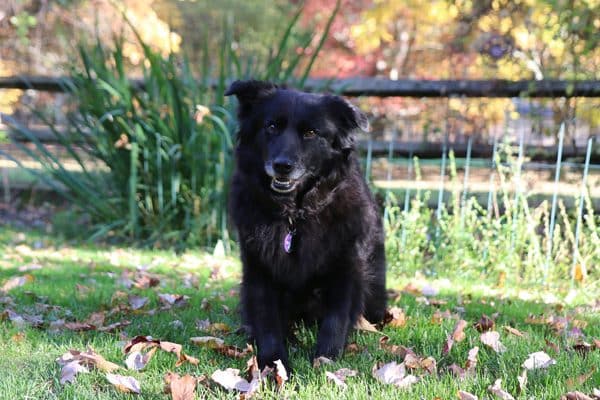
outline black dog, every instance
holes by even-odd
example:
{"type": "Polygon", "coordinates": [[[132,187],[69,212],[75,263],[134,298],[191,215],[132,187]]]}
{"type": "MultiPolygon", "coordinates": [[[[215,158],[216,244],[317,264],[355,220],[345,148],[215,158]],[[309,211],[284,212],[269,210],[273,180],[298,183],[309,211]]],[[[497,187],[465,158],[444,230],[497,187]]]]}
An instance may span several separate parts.
{"type": "Polygon", "coordinates": [[[337,96],[311,94],[280,88],[268,82],[252,81],[235,81],[225,95],[235,95],[239,102],[239,119],[240,125],[236,155],[236,168],[231,185],[230,209],[239,237],[243,267],[241,302],[243,323],[256,344],[260,368],[280,359],[288,369],[289,363],[285,342],[291,324],[299,320],[319,322],[319,326],[315,356],[337,357],[342,351],[349,331],[362,313],[372,324],[383,320],[386,305],[384,237],[379,212],[361,172],[354,151],[354,130],[367,130],[369,125],[365,116],[353,105],[337,96]]]}

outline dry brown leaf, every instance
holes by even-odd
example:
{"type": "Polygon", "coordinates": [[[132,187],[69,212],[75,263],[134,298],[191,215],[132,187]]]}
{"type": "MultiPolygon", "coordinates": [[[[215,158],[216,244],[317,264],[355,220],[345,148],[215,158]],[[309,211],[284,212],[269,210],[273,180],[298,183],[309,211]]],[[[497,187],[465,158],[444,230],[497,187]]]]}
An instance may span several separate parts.
{"type": "Polygon", "coordinates": [[[96,368],[106,372],[111,372],[122,367],[105,359],[104,357],[97,353],[93,349],[89,348],[84,352],[79,353],[78,357],[81,361],[81,363],[87,366],[93,366],[96,368]]]}
{"type": "Polygon", "coordinates": [[[62,326],[67,329],[73,331],[80,332],[84,331],[95,330],[96,328],[95,326],[88,323],[82,322],[67,322],[62,326]]]}
{"type": "Polygon", "coordinates": [[[481,334],[480,339],[482,343],[488,346],[493,349],[497,353],[502,353],[507,350],[505,346],[500,342],[500,334],[496,331],[488,331],[481,334]]]}
{"type": "Polygon", "coordinates": [[[478,397],[470,393],[465,391],[459,390],[457,394],[460,400],[478,400],[478,397]]]}
{"type": "Polygon", "coordinates": [[[556,364],[556,361],[549,356],[549,355],[542,351],[529,354],[527,358],[522,365],[522,367],[528,370],[539,369],[543,369],[547,368],[552,365],[556,364]]]}
{"type": "Polygon", "coordinates": [[[520,394],[525,392],[526,387],[528,380],[527,373],[527,369],[523,369],[521,373],[517,378],[518,384],[519,382],[518,393],[520,394]]]}
{"type": "Polygon", "coordinates": [[[138,310],[144,307],[148,302],[148,298],[135,295],[129,295],[128,297],[128,301],[130,306],[132,310],[138,310]]]}
{"type": "Polygon", "coordinates": [[[140,394],[141,390],[139,382],[134,378],[130,376],[126,376],[115,374],[107,373],[106,376],[107,380],[112,384],[120,391],[126,393],[133,393],[140,394]]]}
{"type": "Polygon", "coordinates": [[[147,348],[159,345],[160,341],[156,339],[154,339],[150,336],[143,336],[139,335],[134,337],[134,338],[130,340],[124,345],[123,350],[124,354],[128,354],[129,352],[136,351],[142,351],[147,348]]]}
{"type": "Polygon", "coordinates": [[[477,330],[481,333],[489,331],[493,329],[495,325],[495,322],[489,317],[487,315],[483,314],[479,321],[474,325],[477,330]]]}
{"type": "Polygon", "coordinates": [[[461,319],[456,323],[452,334],[452,338],[455,342],[459,342],[463,341],[466,337],[464,330],[465,329],[467,325],[467,321],[461,319]]]}
{"type": "Polygon", "coordinates": [[[514,397],[504,390],[501,386],[502,381],[501,379],[497,379],[494,383],[493,385],[489,386],[487,390],[491,393],[493,394],[500,399],[505,400],[515,400],[514,397]]]}
{"type": "Polygon", "coordinates": [[[211,323],[209,319],[203,320],[196,320],[196,327],[198,330],[213,333],[228,333],[231,331],[231,327],[228,324],[216,322],[217,323],[211,323]]]}
{"type": "Polygon", "coordinates": [[[568,379],[566,382],[567,387],[570,388],[581,385],[584,383],[592,377],[596,371],[596,367],[592,367],[592,369],[587,373],[580,375],[577,377],[568,379]]]}
{"type": "Polygon", "coordinates": [[[561,395],[561,400],[593,400],[595,399],[581,392],[577,391],[573,392],[569,392],[562,396],[561,395]]]}
{"type": "Polygon", "coordinates": [[[100,327],[96,329],[100,332],[106,332],[111,333],[117,330],[127,326],[131,324],[131,322],[127,320],[123,320],[123,321],[118,322],[101,327],[100,327]]]}
{"type": "Polygon", "coordinates": [[[355,354],[360,352],[363,350],[356,342],[352,342],[347,345],[344,351],[346,353],[351,354],[355,354]]]}
{"type": "Polygon", "coordinates": [[[406,354],[411,354],[416,355],[411,349],[406,347],[402,345],[392,345],[388,344],[389,338],[388,336],[382,336],[379,341],[379,345],[381,349],[391,354],[398,356],[403,359],[408,355],[406,354]]]}
{"type": "Polygon", "coordinates": [[[275,377],[277,385],[280,389],[288,380],[288,374],[286,369],[281,360],[277,360],[274,362],[275,366],[275,373],[276,371],[275,377]]]}
{"type": "Polygon", "coordinates": [[[175,373],[170,372],[165,375],[165,381],[166,385],[165,392],[170,393],[173,400],[195,400],[195,391],[197,383],[197,379],[191,375],[187,374],[182,377],[175,373]]]}
{"type": "Polygon", "coordinates": [[[593,341],[594,345],[597,350],[600,350],[600,340],[598,339],[593,339],[593,341]]]}
{"type": "Polygon", "coordinates": [[[105,312],[100,311],[98,312],[91,313],[90,316],[83,322],[96,327],[100,327],[103,326],[106,317],[105,312]]]}
{"type": "Polygon", "coordinates": [[[355,329],[362,331],[372,332],[376,333],[380,333],[382,332],[378,331],[376,327],[367,320],[361,315],[355,325],[355,329]]]}
{"type": "Polygon", "coordinates": [[[447,337],[446,342],[445,342],[443,347],[442,352],[443,355],[447,355],[451,350],[453,346],[454,342],[451,335],[447,335],[447,337]]]}
{"type": "Polygon", "coordinates": [[[154,347],[145,353],[138,351],[130,352],[128,356],[125,361],[125,363],[128,369],[134,370],[138,371],[144,368],[148,363],[156,351],[158,347],[154,347]]]}
{"type": "Polygon", "coordinates": [[[203,347],[211,348],[212,349],[216,349],[220,348],[224,346],[224,340],[220,338],[212,336],[203,336],[201,337],[191,337],[190,340],[193,344],[203,347]]]}
{"type": "Polygon", "coordinates": [[[387,310],[384,318],[383,325],[389,325],[393,327],[400,328],[405,326],[407,322],[407,318],[404,310],[398,307],[393,307],[387,310]]]}
{"type": "Polygon", "coordinates": [[[453,375],[462,380],[462,379],[466,378],[467,374],[467,371],[455,363],[452,363],[448,368],[448,369],[453,375]]]}
{"type": "Polygon", "coordinates": [[[571,347],[575,350],[575,351],[582,355],[585,355],[593,349],[593,347],[591,344],[584,341],[580,341],[576,343],[571,347]]]}
{"type": "Polygon", "coordinates": [[[347,368],[343,368],[334,372],[326,371],[325,374],[327,378],[331,380],[337,385],[345,389],[347,386],[345,382],[346,378],[355,376],[359,373],[355,370],[352,370],[347,368]]]}
{"type": "Polygon", "coordinates": [[[75,377],[78,373],[89,373],[88,369],[80,364],[78,360],[73,360],[63,365],[61,370],[61,374],[60,383],[64,385],[66,382],[71,383],[74,381],[75,377]]]}
{"type": "Polygon", "coordinates": [[[223,387],[228,390],[236,390],[245,393],[250,390],[250,383],[245,379],[239,376],[240,370],[232,368],[228,368],[224,370],[217,370],[211,375],[211,379],[215,382],[223,387]]]}
{"type": "Polygon", "coordinates": [[[412,375],[406,375],[406,369],[404,363],[398,364],[395,362],[391,362],[386,364],[380,365],[376,364],[372,369],[372,373],[375,378],[381,382],[394,385],[400,388],[406,388],[419,381],[419,377],[412,375]]]}
{"type": "Polygon", "coordinates": [[[169,306],[173,306],[182,307],[187,305],[188,304],[189,296],[185,295],[173,294],[159,294],[158,297],[159,299],[164,305],[169,306]]]}
{"type": "Polygon", "coordinates": [[[503,329],[509,333],[516,336],[520,337],[524,337],[524,335],[522,332],[515,328],[508,326],[504,326],[503,329]]]}
{"type": "Polygon", "coordinates": [[[479,349],[480,348],[476,346],[469,350],[466,365],[466,370],[469,371],[473,371],[475,368],[477,364],[477,357],[479,349]]]}
{"type": "Polygon", "coordinates": [[[319,356],[313,360],[313,368],[319,368],[322,366],[320,365],[332,364],[333,362],[333,360],[323,356],[319,356]]]}
{"type": "Polygon", "coordinates": [[[34,276],[30,274],[26,274],[21,276],[16,276],[8,279],[0,288],[0,292],[7,292],[17,287],[20,287],[34,280],[34,276]]]}

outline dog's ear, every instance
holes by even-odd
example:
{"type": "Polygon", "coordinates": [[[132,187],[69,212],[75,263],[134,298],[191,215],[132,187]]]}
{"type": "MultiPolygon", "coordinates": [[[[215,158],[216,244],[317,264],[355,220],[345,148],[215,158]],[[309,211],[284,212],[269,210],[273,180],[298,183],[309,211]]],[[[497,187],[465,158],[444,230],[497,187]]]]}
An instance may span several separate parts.
{"type": "Polygon", "coordinates": [[[242,81],[238,80],[233,82],[223,95],[227,96],[234,95],[237,97],[239,104],[239,113],[240,117],[247,115],[252,109],[257,100],[267,97],[275,93],[278,86],[270,82],[252,80],[242,81]]]}
{"type": "Polygon", "coordinates": [[[347,150],[354,148],[354,132],[358,129],[368,132],[370,128],[369,122],[366,116],[358,107],[346,100],[338,96],[326,96],[326,103],[330,111],[330,115],[334,117],[340,125],[340,142],[342,149],[347,150]]]}

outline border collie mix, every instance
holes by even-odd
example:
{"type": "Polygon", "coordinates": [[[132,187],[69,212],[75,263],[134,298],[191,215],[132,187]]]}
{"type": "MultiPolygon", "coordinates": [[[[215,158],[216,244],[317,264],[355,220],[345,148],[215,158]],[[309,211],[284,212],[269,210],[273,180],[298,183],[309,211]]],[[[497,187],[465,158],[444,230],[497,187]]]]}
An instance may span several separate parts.
{"type": "Polygon", "coordinates": [[[358,160],[354,152],[354,132],[369,129],[368,119],[354,106],[339,96],[310,94],[280,87],[269,82],[253,81],[235,81],[225,95],[236,95],[239,104],[238,117],[240,126],[236,151],[236,166],[231,185],[230,210],[239,238],[243,268],[241,295],[242,320],[245,328],[255,343],[260,369],[280,359],[286,368],[290,367],[286,344],[293,323],[299,321],[319,324],[315,356],[336,357],[343,351],[349,332],[362,314],[371,323],[381,322],[386,306],[384,237],[379,210],[360,171],[358,160]]]}

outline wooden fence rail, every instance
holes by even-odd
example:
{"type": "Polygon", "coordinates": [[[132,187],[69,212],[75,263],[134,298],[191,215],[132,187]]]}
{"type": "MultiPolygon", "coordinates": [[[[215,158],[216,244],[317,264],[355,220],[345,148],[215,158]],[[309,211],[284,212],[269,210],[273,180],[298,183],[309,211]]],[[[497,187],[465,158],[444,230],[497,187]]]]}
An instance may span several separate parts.
{"type": "MultiPolygon", "coordinates": [[[[600,97],[600,80],[565,81],[561,80],[519,81],[495,80],[393,80],[378,78],[349,78],[347,79],[308,79],[304,89],[315,91],[332,91],[346,96],[407,97],[451,97],[455,96],[470,97],[487,97],[502,98],[525,97],[600,97]]],[[[65,92],[71,80],[67,77],[28,76],[22,76],[0,77],[0,89],[30,89],[53,92],[65,92]]],[[[132,85],[143,88],[143,81],[139,79],[131,79],[132,85]]]]}

